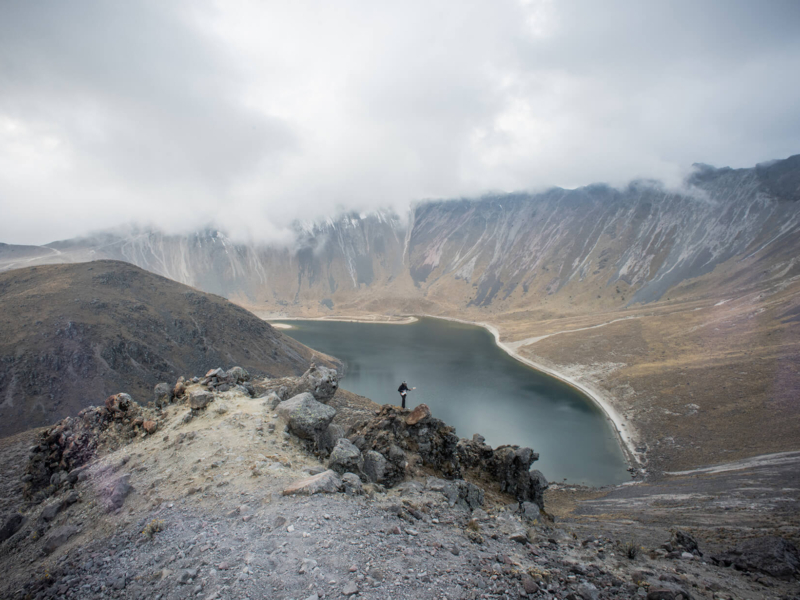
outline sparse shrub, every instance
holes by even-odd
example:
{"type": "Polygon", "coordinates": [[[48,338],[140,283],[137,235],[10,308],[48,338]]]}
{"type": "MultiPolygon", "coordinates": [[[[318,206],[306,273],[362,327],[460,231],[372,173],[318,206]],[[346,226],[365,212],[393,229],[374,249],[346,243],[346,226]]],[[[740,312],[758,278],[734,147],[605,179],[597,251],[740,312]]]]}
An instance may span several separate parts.
{"type": "Polygon", "coordinates": [[[154,519],[147,524],[143,530],[142,533],[148,540],[153,538],[156,533],[162,531],[164,528],[165,522],[161,520],[154,519]]]}
{"type": "Polygon", "coordinates": [[[479,523],[476,518],[475,520],[474,518],[468,522],[466,527],[470,530],[475,532],[479,532],[481,528],[480,527],[479,523]]]}
{"type": "Polygon", "coordinates": [[[629,541],[622,544],[622,553],[626,556],[631,560],[636,559],[640,551],[640,547],[633,542],[629,541]]]}

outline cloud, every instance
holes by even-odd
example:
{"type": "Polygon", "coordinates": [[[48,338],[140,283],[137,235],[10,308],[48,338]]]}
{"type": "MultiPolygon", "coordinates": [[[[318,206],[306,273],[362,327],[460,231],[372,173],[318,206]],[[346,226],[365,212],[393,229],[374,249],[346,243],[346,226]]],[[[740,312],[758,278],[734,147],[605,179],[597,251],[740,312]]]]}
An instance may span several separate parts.
{"type": "Polygon", "coordinates": [[[600,181],[619,184],[640,176],[676,183],[692,162],[743,166],[800,152],[800,85],[792,75],[800,70],[800,6],[792,0],[759,6],[751,2],[549,2],[545,0],[478,2],[266,2],[251,0],[169,3],[142,0],[120,3],[79,0],[72,2],[3,3],[0,15],[0,242],[39,243],[132,222],[178,232],[210,224],[237,236],[263,240],[286,240],[293,219],[318,219],[337,211],[392,207],[400,213],[413,201],[562,185],[570,187],[600,181]]]}

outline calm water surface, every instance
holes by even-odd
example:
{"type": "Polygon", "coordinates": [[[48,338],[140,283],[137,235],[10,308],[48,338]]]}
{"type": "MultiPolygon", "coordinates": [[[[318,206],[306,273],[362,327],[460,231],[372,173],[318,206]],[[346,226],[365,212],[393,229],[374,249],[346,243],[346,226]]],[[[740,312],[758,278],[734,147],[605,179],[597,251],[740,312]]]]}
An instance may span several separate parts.
{"type": "Polygon", "coordinates": [[[483,328],[436,319],[424,318],[413,324],[399,325],[317,321],[291,321],[292,328],[283,332],[304,344],[341,359],[347,367],[341,386],[381,404],[400,404],[400,397],[396,390],[403,380],[416,389],[409,393],[407,406],[411,408],[421,403],[428,404],[434,416],[455,427],[460,438],[479,433],[492,445],[513,444],[531,447],[541,455],[536,465],[552,482],[564,480],[591,485],[615,484],[631,480],[616,435],[600,409],[576,390],[515,360],[497,346],[492,335],[483,328]]]}

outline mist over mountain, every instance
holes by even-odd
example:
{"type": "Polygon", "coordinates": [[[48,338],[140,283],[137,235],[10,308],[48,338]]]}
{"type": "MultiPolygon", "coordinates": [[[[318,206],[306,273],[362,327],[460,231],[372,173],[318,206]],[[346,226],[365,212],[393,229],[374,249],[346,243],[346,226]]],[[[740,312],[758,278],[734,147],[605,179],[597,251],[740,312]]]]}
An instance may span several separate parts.
{"type": "Polygon", "coordinates": [[[717,270],[725,276],[694,290],[712,294],[721,287],[744,286],[800,274],[795,258],[800,252],[800,155],[746,169],[715,168],[698,164],[681,192],[650,181],[633,182],[621,189],[600,184],[569,190],[555,188],[536,194],[521,193],[487,196],[479,199],[429,202],[416,205],[408,222],[393,213],[349,214],[322,222],[295,224],[296,242],[291,248],[234,243],[221,231],[207,230],[190,235],[169,235],[153,230],[102,234],[35,247],[0,246],[0,269],[54,262],[78,262],[107,258],[125,261],[174,280],[266,310],[326,314],[342,309],[380,307],[403,312],[436,309],[436,305],[502,311],[537,306],[559,306],[562,310],[579,311],[622,307],[666,298],[675,287],[717,270]]]}

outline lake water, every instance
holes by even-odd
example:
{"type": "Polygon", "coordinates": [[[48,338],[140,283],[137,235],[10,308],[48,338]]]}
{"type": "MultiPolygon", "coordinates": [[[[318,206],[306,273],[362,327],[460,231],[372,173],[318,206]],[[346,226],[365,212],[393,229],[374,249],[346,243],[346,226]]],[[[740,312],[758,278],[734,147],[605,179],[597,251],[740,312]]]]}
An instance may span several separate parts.
{"type": "Polygon", "coordinates": [[[459,437],[471,438],[474,433],[481,433],[492,446],[511,444],[531,447],[541,455],[535,466],[552,482],[567,481],[597,486],[631,481],[616,434],[604,414],[591,400],[572,388],[515,360],[497,346],[492,335],[483,328],[438,319],[422,318],[416,323],[404,325],[316,321],[290,321],[292,329],[282,331],[306,345],[339,358],[347,366],[340,386],[382,404],[400,404],[400,395],[396,390],[403,380],[416,389],[408,393],[407,408],[425,402],[434,416],[455,427],[459,437]]]}

